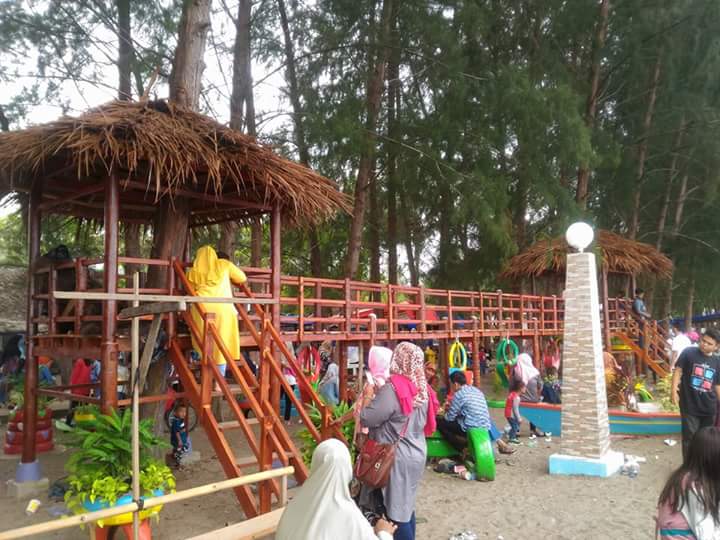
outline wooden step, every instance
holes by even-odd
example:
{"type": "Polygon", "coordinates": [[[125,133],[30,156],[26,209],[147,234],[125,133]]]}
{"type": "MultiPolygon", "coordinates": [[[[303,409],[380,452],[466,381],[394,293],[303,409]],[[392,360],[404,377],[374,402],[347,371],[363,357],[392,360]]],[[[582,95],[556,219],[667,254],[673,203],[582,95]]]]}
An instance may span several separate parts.
{"type": "MultiPolygon", "coordinates": [[[[239,429],[241,426],[240,422],[236,420],[232,421],[218,422],[219,430],[226,431],[235,429],[239,429]]],[[[250,425],[257,425],[259,422],[257,418],[249,418],[245,421],[250,425]]]]}
{"type": "MultiPolygon", "coordinates": [[[[244,390],[243,392],[241,385],[231,384],[230,387],[230,393],[235,396],[240,395],[244,395],[244,390]]],[[[213,397],[224,397],[225,395],[223,391],[217,392],[213,391],[212,394],[213,397]]],[[[255,392],[258,388],[251,386],[250,388],[251,392],[255,392]]]]}
{"type": "MultiPolygon", "coordinates": [[[[258,461],[256,457],[252,455],[239,458],[235,461],[240,468],[256,465],[258,461]]],[[[283,452],[287,460],[294,457],[291,452],[283,452]]],[[[272,459],[279,459],[277,452],[273,452],[272,459]]]]}

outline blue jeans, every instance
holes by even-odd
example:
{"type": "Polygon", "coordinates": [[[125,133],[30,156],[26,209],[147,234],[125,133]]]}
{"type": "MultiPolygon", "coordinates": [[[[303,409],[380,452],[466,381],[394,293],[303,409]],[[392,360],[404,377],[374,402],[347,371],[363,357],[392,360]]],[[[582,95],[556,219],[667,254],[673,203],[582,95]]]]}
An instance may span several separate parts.
{"type": "Polygon", "coordinates": [[[510,439],[516,439],[519,433],[520,428],[520,424],[518,420],[514,418],[510,417],[511,418],[507,418],[507,420],[511,428],[511,430],[509,436],[510,439]]]}
{"type": "Polygon", "coordinates": [[[393,540],[415,540],[416,528],[416,521],[415,514],[414,511],[409,521],[403,523],[397,522],[393,522],[398,526],[393,536],[393,540]]]}

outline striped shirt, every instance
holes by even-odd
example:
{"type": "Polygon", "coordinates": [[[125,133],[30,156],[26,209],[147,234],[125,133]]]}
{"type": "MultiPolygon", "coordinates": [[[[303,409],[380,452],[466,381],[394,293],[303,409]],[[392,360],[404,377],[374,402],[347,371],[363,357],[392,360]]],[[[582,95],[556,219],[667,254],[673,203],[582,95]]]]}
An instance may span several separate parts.
{"type": "Polygon", "coordinates": [[[490,429],[491,423],[486,400],[483,392],[474,386],[464,385],[455,394],[445,417],[446,421],[456,421],[465,432],[471,428],[479,428],[490,429]]]}

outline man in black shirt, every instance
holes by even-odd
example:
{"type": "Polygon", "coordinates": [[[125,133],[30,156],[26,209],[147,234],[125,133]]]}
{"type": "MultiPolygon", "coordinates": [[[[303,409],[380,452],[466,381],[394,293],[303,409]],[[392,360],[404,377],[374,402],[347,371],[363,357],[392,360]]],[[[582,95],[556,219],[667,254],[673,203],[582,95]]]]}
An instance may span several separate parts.
{"type": "Polygon", "coordinates": [[[714,425],[717,412],[717,401],[720,396],[720,359],[714,354],[720,344],[720,331],[710,327],[705,332],[701,339],[698,347],[689,347],[684,350],[678,359],[673,374],[671,398],[674,404],[679,404],[682,420],[683,456],[685,460],[688,446],[693,436],[700,428],[714,425]]]}

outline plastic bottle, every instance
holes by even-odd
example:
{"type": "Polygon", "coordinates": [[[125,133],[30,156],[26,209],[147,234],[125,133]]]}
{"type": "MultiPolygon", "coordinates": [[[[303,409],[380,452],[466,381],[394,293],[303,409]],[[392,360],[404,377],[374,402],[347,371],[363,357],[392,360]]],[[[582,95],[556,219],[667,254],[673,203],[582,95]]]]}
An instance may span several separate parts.
{"type": "Polygon", "coordinates": [[[476,474],[471,471],[463,471],[465,472],[460,473],[460,477],[464,479],[464,480],[471,481],[476,479],[476,474]]]}

